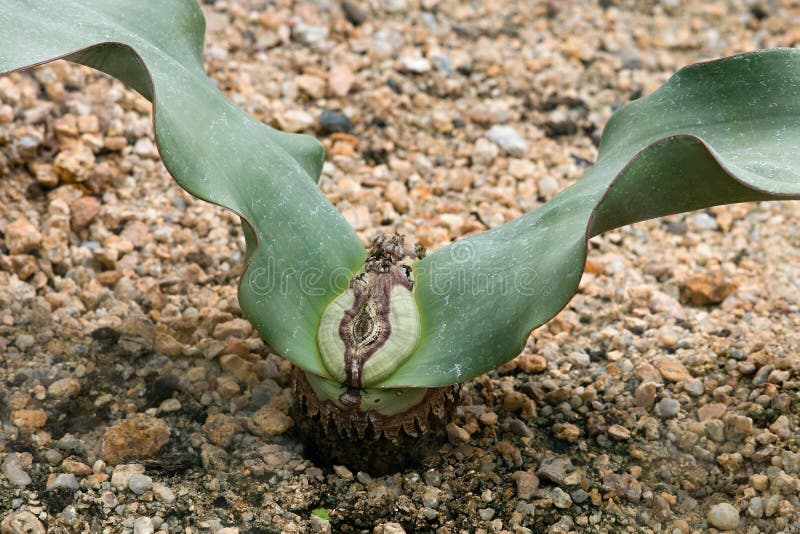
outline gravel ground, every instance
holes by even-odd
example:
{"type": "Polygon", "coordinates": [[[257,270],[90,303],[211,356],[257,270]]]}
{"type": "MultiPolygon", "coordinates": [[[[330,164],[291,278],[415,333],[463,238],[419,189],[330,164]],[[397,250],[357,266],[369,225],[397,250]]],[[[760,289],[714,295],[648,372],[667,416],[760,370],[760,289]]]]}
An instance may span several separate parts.
{"type": "MultiPolygon", "coordinates": [[[[292,399],[291,366],[257,338],[238,310],[235,288],[243,256],[243,238],[235,216],[189,197],[168,177],[154,148],[148,102],[116,82],[85,68],[58,62],[0,81],[0,532],[439,532],[800,532],[800,335],[800,203],[781,202],[724,207],[635,225],[593,239],[581,290],[560,315],[532,334],[524,353],[501,369],[461,385],[458,410],[439,455],[424,465],[384,477],[317,466],[305,459],[287,412],[292,399]]],[[[656,88],[683,64],[763,47],[792,46],[800,42],[800,7],[792,1],[768,1],[566,1],[373,0],[369,2],[208,0],[207,70],[232,99],[265,122],[321,137],[329,151],[321,186],[367,242],[378,231],[403,231],[432,250],[463,235],[497,226],[542,203],[577,178],[595,156],[600,131],[615,108],[656,88]]]]}

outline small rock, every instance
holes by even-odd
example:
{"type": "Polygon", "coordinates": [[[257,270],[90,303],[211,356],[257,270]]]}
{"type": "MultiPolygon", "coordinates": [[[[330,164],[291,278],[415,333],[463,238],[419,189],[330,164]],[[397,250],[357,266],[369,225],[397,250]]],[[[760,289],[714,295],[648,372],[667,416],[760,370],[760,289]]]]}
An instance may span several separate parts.
{"type": "Polygon", "coordinates": [[[131,477],[136,474],[144,474],[145,470],[144,466],[140,464],[120,464],[114,468],[111,478],[111,484],[115,487],[121,489],[127,488],[131,477]]]}
{"type": "Polygon", "coordinates": [[[134,494],[141,495],[151,490],[152,488],[152,478],[148,476],[143,474],[135,473],[129,479],[128,483],[128,487],[134,494]]]}
{"type": "Polygon", "coordinates": [[[314,514],[312,514],[310,518],[311,530],[312,534],[329,534],[333,531],[329,520],[325,519],[314,514]]]}
{"type": "Polygon", "coordinates": [[[360,7],[358,3],[348,0],[344,0],[341,5],[344,14],[347,21],[354,26],[360,26],[367,19],[367,12],[360,7]]]}
{"type": "Polygon", "coordinates": [[[721,530],[733,530],[738,528],[739,524],[739,512],[735,507],[728,503],[720,503],[711,507],[707,514],[707,519],[710,525],[721,530]]]}
{"type": "Polygon", "coordinates": [[[267,404],[254,413],[247,421],[248,428],[252,433],[264,438],[271,438],[282,434],[292,427],[294,422],[289,416],[267,404]]]}
{"type": "Polygon", "coordinates": [[[568,475],[575,469],[570,459],[563,457],[557,457],[544,460],[535,474],[541,479],[548,480],[558,485],[564,485],[568,475]]]}
{"type": "Polygon", "coordinates": [[[377,526],[373,531],[373,534],[407,534],[403,527],[399,523],[393,522],[388,522],[377,526]]]}
{"type": "Polygon", "coordinates": [[[73,201],[70,205],[70,218],[72,230],[77,231],[86,227],[95,219],[100,212],[102,206],[99,200],[92,196],[82,196],[73,201]]]}
{"type": "Polygon", "coordinates": [[[515,131],[513,127],[506,125],[494,125],[487,133],[487,138],[496,144],[507,153],[511,156],[520,158],[526,156],[528,148],[526,141],[515,131]]]}
{"type": "Polygon", "coordinates": [[[715,218],[708,214],[703,212],[691,216],[691,221],[696,228],[700,230],[715,230],[718,228],[718,224],[715,218]]]}
{"type": "Polygon", "coordinates": [[[224,448],[229,446],[234,436],[240,429],[239,425],[234,417],[227,414],[219,413],[209,414],[203,427],[203,429],[208,437],[214,444],[224,448]]]}
{"type": "Polygon", "coordinates": [[[703,395],[705,391],[704,386],[701,380],[697,379],[693,379],[688,382],[684,385],[684,389],[691,395],[697,397],[703,395]]]}
{"type": "Polygon", "coordinates": [[[56,156],[53,162],[53,169],[61,179],[67,182],[84,182],[89,176],[90,170],[94,168],[95,162],[95,156],[91,149],[85,144],[79,143],[59,152],[56,156]]]}
{"type": "Polygon", "coordinates": [[[498,146],[485,138],[480,138],[476,142],[471,155],[472,163],[477,166],[486,167],[490,166],[499,154],[498,146]]]}
{"type": "Polygon", "coordinates": [[[159,407],[159,411],[169,413],[178,411],[182,409],[182,404],[179,399],[174,398],[170,398],[163,401],[159,407]]]}
{"type": "Polygon", "coordinates": [[[626,428],[618,424],[615,424],[608,428],[608,434],[610,438],[617,441],[621,441],[629,439],[631,435],[630,431],[626,428]]]}
{"type": "Polygon", "coordinates": [[[153,493],[157,499],[167,504],[171,504],[175,501],[176,497],[173,491],[167,486],[163,484],[159,483],[154,483],[152,487],[153,493]]]}
{"type": "Polygon", "coordinates": [[[470,437],[469,433],[463,428],[451,422],[447,425],[446,430],[449,441],[454,445],[457,445],[461,443],[465,443],[469,441],[470,437]]]}
{"type": "Polygon", "coordinates": [[[141,157],[155,160],[159,159],[159,154],[156,146],[151,139],[147,137],[144,137],[137,140],[133,148],[134,153],[141,157]]]}
{"type": "Polygon", "coordinates": [[[3,462],[2,469],[4,475],[12,485],[23,487],[29,485],[32,481],[31,477],[26,473],[24,469],[31,461],[26,461],[23,455],[19,453],[12,453],[7,456],[3,462]]]}
{"type": "Polygon", "coordinates": [[[44,426],[47,420],[47,415],[42,410],[32,409],[22,409],[11,412],[11,422],[23,432],[32,432],[44,426]]]}
{"type": "Polygon", "coordinates": [[[637,406],[645,408],[649,408],[654,404],[657,388],[657,384],[648,381],[641,384],[634,390],[634,401],[637,406]]]}
{"type": "Polygon", "coordinates": [[[103,460],[111,464],[116,464],[126,457],[140,456],[149,457],[154,456],[159,453],[170,437],[170,429],[166,422],[160,419],[144,414],[137,414],[117,423],[108,429],[101,447],[101,456],[103,460]]]}
{"type": "Polygon", "coordinates": [[[325,27],[306,24],[302,22],[298,22],[292,29],[291,36],[293,40],[306,46],[312,47],[320,44],[327,39],[328,31],[325,27]]]}
{"type": "Polygon", "coordinates": [[[422,74],[430,71],[432,67],[430,61],[424,58],[414,57],[409,57],[402,60],[402,70],[416,74],[422,74]]]}
{"type": "Polygon", "coordinates": [[[515,474],[516,478],[517,494],[520,499],[527,500],[531,498],[539,486],[539,480],[537,476],[527,471],[521,471],[515,474]]]}
{"type": "Polygon", "coordinates": [[[663,398],[655,405],[655,414],[664,419],[676,417],[680,409],[680,403],[678,400],[669,398],[663,398]]]}
{"type": "Polygon", "coordinates": [[[704,426],[704,430],[707,437],[713,441],[720,443],[725,441],[725,436],[724,423],[717,419],[713,419],[705,422],[704,426]]]}
{"type": "Polygon", "coordinates": [[[719,267],[705,272],[694,274],[684,281],[681,287],[681,293],[683,298],[690,303],[697,306],[716,304],[721,302],[737,288],[737,284],[729,280],[725,273],[719,267]]]}
{"type": "Polygon", "coordinates": [[[355,207],[344,210],[342,214],[351,226],[356,230],[365,230],[371,226],[371,214],[368,208],[364,205],[360,205],[355,207]]]}
{"type": "Polygon", "coordinates": [[[548,496],[552,500],[554,505],[558,508],[563,509],[569,508],[572,504],[572,500],[569,494],[560,488],[556,487],[550,492],[548,496]]]}
{"type": "Polygon", "coordinates": [[[303,74],[295,77],[294,80],[295,84],[302,92],[315,99],[323,98],[325,96],[326,84],[325,80],[316,76],[303,74]]]}
{"type": "Polygon", "coordinates": [[[73,378],[68,377],[55,381],[48,386],[48,394],[53,397],[63,399],[71,398],[77,395],[80,391],[81,385],[79,381],[73,378]]]}
{"type": "Polygon", "coordinates": [[[21,254],[29,252],[37,248],[41,244],[42,237],[37,228],[26,218],[20,218],[6,225],[5,230],[5,244],[11,254],[21,254]]]}
{"type": "Polygon", "coordinates": [[[692,379],[691,375],[683,364],[673,357],[666,357],[659,359],[657,363],[658,369],[663,378],[671,382],[684,382],[692,379]]]}
{"type": "Polygon", "coordinates": [[[538,181],[537,185],[539,194],[547,199],[551,198],[558,192],[560,188],[559,183],[557,179],[553,177],[546,177],[538,181]]]}
{"type": "Polygon", "coordinates": [[[332,67],[328,74],[328,86],[331,94],[338,97],[346,97],[352,86],[354,79],[353,71],[346,65],[342,64],[337,64],[332,67]]]}
{"type": "Polygon", "coordinates": [[[342,465],[334,465],[333,468],[334,472],[341,478],[345,480],[353,480],[354,478],[353,473],[349,469],[342,465]]]}
{"type": "Polygon", "coordinates": [[[34,346],[36,342],[36,339],[33,335],[25,333],[17,335],[15,342],[15,346],[22,351],[26,351],[34,346]]]}
{"type": "Polygon", "coordinates": [[[305,111],[299,110],[289,110],[276,114],[276,122],[279,129],[287,132],[294,133],[303,131],[308,129],[313,125],[314,121],[313,117],[305,111]]]}
{"type": "Polygon", "coordinates": [[[133,524],[133,534],[153,534],[155,531],[154,525],[152,519],[149,517],[138,517],[133,524]]]}
{"type": "Polygon", "coordinates": [[[0,523],[0,533],[5,534],[45,534],[46,530],[44,526],[35,515],[28,511],[10,512],[0,523]]]}
{"type": "Polygon", "coordinates": [[[748,506],[748,513],[751,517],[755,518],[759,518],[763,515],[764,511],[764,503],[762,497],[754,497],[749,500],[748,506]]]}
{"type": "Polygon", "coordinates": [[[328,109],[322,111],[319,117],[320,132],[323,134],[328,134],[341,132],[344,133],[350,133],[353,128],[353,124],[347,116],[341,113],[328,109]]]}
{"type": "Polygon", "coordinates": [[[556,438],[572,442],[577,441],[581,434],[580,428],[571,423],[558,423],[553,426],[554,434],[556,438]]]}
{"type": "Polygon", "coordinates": [[[236,318],[229,321],[217,324],[214,330],[213,334],[216,339],[224,340],[229,338],[244,339],[250,336],[253,330],[251,323],[245,319],[240,318],[236,318]]]}
{"type": "Polygon", "coordinates": [[[408,191],[405,185],[401,181],[392,180],[386,187],[384,194],[385,198],[390,202],[399,213],[404,213],[408,211],[410,204],[408,191]]]}
{"type": "Polygon", "coordinates": [[[740,440],[752,434],[754,428],[752,419],[749,417],[738,415],[730,415],[725,418],[725,431],[727,439],[736,440],[740,440]]]}
{"type": "Polygon", "coordinates": [[[75,475],[70,473],[64,474],[51,474],[46,485],[46,490],[49,491],[64,489],[72,491],[75,491],[79,489],[79,485],[75,475]]]}
{"type": "Polygon", "coordinates": [[[482,509],[478,509],[478,514],[481,519],[485,521],[487,521],[491,520],[494,516],[496,512],[493,508],[480,508],[482,509]]]}
{"type": "Polygon", "coordinates": [[[713,419],[720,419],[725,413],[728,407],[723,403],[709,403],[699,408],[697,412],[699,421],[704,422],[713,419]]]}
{"type": "Polygon", "coordinates": [[[634,373],[637,378],[643,382],[651,382],[656,384],[660,384],[663,382],[663,378],[657,369],[652,364],[645,362],[636,366],[634,373]]]}
{"type": "Polygon", "coordinates": [[[686,313],[680,302],[674,298],[662,292],[654,292],[651,297],[648,306],[652,313],[662,314],[678,319],[686,320],[686,313]]]}

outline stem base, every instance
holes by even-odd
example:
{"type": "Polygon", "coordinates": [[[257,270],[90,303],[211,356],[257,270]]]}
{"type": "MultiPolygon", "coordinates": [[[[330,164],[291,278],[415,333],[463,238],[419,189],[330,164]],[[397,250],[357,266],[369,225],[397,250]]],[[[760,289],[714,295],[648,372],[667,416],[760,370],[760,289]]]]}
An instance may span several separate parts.
{"type": "Polygon", "coordinates": [[[446,439],[445,427],[455,412],[457,386],[429,389],[420,403],[404,412],[391,416],[385,416],[373,411],[362,411],[357,408],[341,409],[331,402],[319,399],[307,379],[303,370],[295,367],[295,400],[291,413],[306,447],[307,455],[316,463],[323,466],[344,465],[354,472],[363,471],[376,476],[392,473],[412,465],[417,465],[427,457],[435,454],[446,439]]]}

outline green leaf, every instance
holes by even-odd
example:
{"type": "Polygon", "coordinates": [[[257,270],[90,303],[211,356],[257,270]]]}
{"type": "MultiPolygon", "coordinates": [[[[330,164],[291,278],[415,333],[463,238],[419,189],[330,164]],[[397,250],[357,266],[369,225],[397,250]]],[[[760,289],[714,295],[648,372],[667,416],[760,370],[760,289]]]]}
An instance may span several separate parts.
{"type": "Polygon", "coordinates": [[[642,220],[722,204],[756,200],[800,198],[800,50],[775,50],[757,52],[683,68],[654,93],[625,107],[613,116],[604,133],[597,162],[581,179],[541,207],[498,228],[459,241],[432,254],[420,262],[416,270],[416,295],[423,321],[423,336],[418,350],[382,387],[447,385],[477,376],[511,359],[521,351],[531,330],[548,321],[566,305],[577,289],[586,257],[587,238],[607,230],[642,220]]]}
{"type": "Polygon", "coordinates": [[[331,518],[328,512],[325,508],[318,508],[313,510],[312,510],[311,514],[313,515],[329,521],[331,520],[331,518]]]}
{"type": "Polygon", "coordinates": [[[316,347],[317,324],[324,308],[362,264],[367,253],[352,229],[316,186],[324,157],[322,145],[311,137],[277,132],[254,119],[230,102],[205,75],[203,64],[204,18],[195,0],[0,0],[0,72],[6,72],[61,58],[92,66],[122,80],[154,103],[155,136],[165,166],[180,185],[194,196],[233,210],[243,218],[248,263],[239,287],[239,298],[244,313],[271,347],[310,372],[326,375],[316,347]]]}

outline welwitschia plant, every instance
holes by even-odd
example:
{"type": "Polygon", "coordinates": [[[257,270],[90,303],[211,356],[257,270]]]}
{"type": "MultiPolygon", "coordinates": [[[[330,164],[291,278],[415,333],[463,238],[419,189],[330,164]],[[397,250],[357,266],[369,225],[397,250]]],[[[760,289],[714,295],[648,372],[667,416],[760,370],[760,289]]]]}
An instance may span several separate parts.
{"type": "Polygon", "coordinates": [[[153,102],[156,140],[166,167],[182,187],[198,197],[233,210],[241,216],[247,243],[247,263],[238,292],[243,312],[270,345],[302,369],[302,391],[315,398],[309,412],[337,426],[359,421],[346,435],[417,433],[428,417],[443,417],[445,401],[433,389],[474,377],[514,357],[521,350],[530,331],[554,316],[574,294],[581,276],[589,237],[636,221],[725,203],[800,197],[800,95],[800,50],[779,50],[756,52],[684,68],[654,93],[621,109],[606,126],[596,164],[575,184],[538,209],[496,229],[466,238],[424,257],[393,236],[380,239],[366,251],[351,228],[316,186],[324,155],[320,143],[309,137],[278,132],[251,118],[222,95],[204,73],[202,60],[204,20],[195,0],[0,0],[0,71],[6,72],[61,58],[94,67],[122,80],[153,102]]]}

